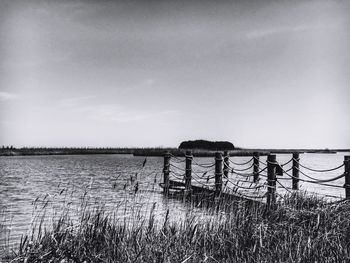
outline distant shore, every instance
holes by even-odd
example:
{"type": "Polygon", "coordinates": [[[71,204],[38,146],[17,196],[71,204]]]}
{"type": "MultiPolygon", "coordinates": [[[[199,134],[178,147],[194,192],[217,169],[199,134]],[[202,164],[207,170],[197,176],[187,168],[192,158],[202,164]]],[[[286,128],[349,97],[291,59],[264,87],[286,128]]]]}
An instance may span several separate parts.
{"type": "MultiPolygon", "coordinates": [[[[22,156],[45,155],[83,155],[106,154],[132,154],[136,156],[163,156],[166,152],[170,152],[174,156],[185,156],[185,150],[176,148],[0,148],[0,156],[22,156]]],[[[253,149],[237,148],[228,152],[232,156],[250,156],[257,152],[261,155],[266,155],[270,153],[285,154],[294,152],[305,153],[328,153],[326,154],[341,152],[350,152],[350,149],[253,149]]],[[[206,157],[214,156],[215,152],[214,151],[196,150],[192,150],[193,156],[206,157]]]]}

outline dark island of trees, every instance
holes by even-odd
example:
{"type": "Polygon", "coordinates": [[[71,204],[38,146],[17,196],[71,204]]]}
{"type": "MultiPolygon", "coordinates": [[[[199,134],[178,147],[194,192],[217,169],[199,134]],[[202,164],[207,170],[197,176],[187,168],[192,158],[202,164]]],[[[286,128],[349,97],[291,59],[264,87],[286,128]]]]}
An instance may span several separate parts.
{"type": "Polygon", "coordinates": [[[196,149],[214,151],[221,151],[228,150],[226,151],[233,150],[234,150],[234,146],[231,142],[225,141],[215,141],[199,140],[196,140],[192,141],[185,141],[180,144],[179,149],[196,149]]]}

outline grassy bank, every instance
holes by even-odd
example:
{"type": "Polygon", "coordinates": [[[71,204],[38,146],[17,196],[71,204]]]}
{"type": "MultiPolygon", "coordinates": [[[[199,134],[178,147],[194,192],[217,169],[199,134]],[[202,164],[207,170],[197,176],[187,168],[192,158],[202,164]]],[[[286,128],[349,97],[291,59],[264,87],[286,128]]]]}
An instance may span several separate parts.
{"type": "Polygon", "coordinates": [[[293,195],[281,200],[275,209],[267,210],[262,206],[247,207],[243,202],[232,205],[228,213],[223,213],[218,210],[213,211],[213,219],[203,222],[199,222],[194,215],[190,216],[183,222],[170,223],[168,215],[160,221],[156,220],[152,209],[148,218],[126,223],[108,215],[101,209],[83,213],[78,224],[73,225],[68,217],[64,215],[55,223],[52,230],[42,232],[34,237],[24,237],[18,250],[12,259],[12,262],[350,262],[350,202],[345,201],[337,204],[326,204],[323,200],[312,197],[293,195]]]}

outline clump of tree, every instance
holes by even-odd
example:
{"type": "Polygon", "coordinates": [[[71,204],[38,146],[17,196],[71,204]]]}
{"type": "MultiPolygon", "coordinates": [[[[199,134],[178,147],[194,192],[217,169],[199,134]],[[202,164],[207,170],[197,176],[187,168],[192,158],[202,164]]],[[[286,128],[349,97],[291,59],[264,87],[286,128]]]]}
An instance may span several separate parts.
{"type": "Polygon", "coordinates": [[[191,141],[187,141],[181,142],[180,146],[179,144],[179,149],[197,149],[206,150],[217,151],[230,150],[234,150],[234,146],[231,142],[225,141],[216,141],[198,140],[195,140],[191,141]]]}

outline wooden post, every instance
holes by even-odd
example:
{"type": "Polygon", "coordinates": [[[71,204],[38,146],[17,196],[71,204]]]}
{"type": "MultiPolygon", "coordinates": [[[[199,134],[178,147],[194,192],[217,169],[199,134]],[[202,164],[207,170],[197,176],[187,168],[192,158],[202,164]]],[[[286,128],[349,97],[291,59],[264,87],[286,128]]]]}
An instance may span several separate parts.
{"type": "Polygon", "coordinates": [[[346,197],[347,199],[350,198],[350,156],[344,156],[345,175],[345,183],[344,188],[345,186],[346,197]]]}
{"type": "Polygon", "coordinates": [[[293,153],[293,160],[292,177],[293,175],[292,182],[292,189],[294,190],[298,190],[299,188],[299,163],[300,159],[299,157],[299,153],[293,153]]]}
{"type": "Polygon", "coordinates": [[[221,194],[222,188],[222,184],[223,166],[223,160],[222,155],[220,152],[216,152],[215,155],[215,196],[217,197],[221,194]]]}
{"type": "Polygon", "coordinates": [[[269,154],[267,160],[267,165],[268,181],[267,179],[268,187],[267,202],[268,206],[269,206],[273,205],[276,201],[276,173],[275,175],[276,167],[276,163],[277,165],[276,159],[276,155],[273,155],[269,154]]]}
{"type": "Polygon", "coordinates": [[[259,181],[259,154],[258,152],[254,152],[253,157],[253,169],[254,181],[255,183],[259,181]]]}
{"type": "Polygon", "coordinates": [[[192,163],[193,156],[192,155],[191,151],[186,151],[186,156],[185,154],[186,159],[185,174],[185,195],[186,197],[191,195],[192,191],[191,181],[192,163]]]}
{"type": "Polygon", "coordinates": [[[224,177],[227,178],[228,178],[229,170],[229,155],[228,151],[225,151],[224,154],[224,177]]]}
{"type": "Polygon", "coordinates": [[[164,157],[164,161],[163,176],[164,189],[163,193],[167,195],[169,192],[169,188],[170,184],[169,180],[170,166],[170,161],[171,157],[169,152],[167,152],[164,157]]]}

